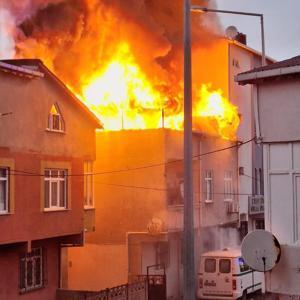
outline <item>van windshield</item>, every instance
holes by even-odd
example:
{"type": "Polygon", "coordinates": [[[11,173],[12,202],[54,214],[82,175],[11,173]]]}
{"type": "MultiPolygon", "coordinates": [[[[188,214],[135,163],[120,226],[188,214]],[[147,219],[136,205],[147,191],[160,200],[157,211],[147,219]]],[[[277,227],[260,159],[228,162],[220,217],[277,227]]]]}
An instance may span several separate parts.
{"type": "Polygon", "coordinates": [[[219,262],[219,269],[220,273],[230,273],[231,271],[231,260],[229,259],[220,259],[219,262]]]}
{"type": "Polygon", "coordinates": [[[206,259],[205,260],[205,272],[210,273],[215,273],[216,269],[216,259],[208,258],[206,259]]]}

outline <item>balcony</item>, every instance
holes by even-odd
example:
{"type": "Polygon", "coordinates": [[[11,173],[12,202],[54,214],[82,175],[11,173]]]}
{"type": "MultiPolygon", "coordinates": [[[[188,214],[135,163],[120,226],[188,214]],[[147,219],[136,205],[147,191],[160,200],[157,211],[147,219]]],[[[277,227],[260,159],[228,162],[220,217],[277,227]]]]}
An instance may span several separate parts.
{"type": "Polygon", "coordinates": [[[264,213],[264,196],[262,195],[255,195],[253,196],[249,196],[248,200],[249,202],[249,215],[254,215],[264,213]]]}

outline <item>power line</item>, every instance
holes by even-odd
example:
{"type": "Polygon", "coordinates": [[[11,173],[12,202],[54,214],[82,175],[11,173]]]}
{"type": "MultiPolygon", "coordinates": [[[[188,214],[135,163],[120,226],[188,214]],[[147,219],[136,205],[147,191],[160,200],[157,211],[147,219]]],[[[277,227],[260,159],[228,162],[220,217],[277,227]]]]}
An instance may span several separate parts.
{"type": "MultiPolygon", "coordinates": [[[[183,161],[183,159],[176,159],[178,160],[173,160],[168,162],[164,162],[155,164],[148,165],[132,168],[115,170],[99,172],[84,174],[86,173],[80,174],[66,174],[65,177],[74,177],[78,176],[95,175],[93,176],[100,175],[104,175],[109,174],[126,172],[133,171],[150,168],[154,167],[161,166],[183,161]]],[[[194,157],[192,158],[198,158],[204,156],[213,154],[219,152],[224,151],[244,145],[254,140],[256,138],[254,137],[244,142],[238,142],[237,144],[227,147],[192,156],[194,157]]],[[[19,176],[36,176],[41,177],[45,176],[44,174],[40,174],[26,171],[18,170],[15,169],[10,171],[16,172],[10,175],[19,176]]]]}

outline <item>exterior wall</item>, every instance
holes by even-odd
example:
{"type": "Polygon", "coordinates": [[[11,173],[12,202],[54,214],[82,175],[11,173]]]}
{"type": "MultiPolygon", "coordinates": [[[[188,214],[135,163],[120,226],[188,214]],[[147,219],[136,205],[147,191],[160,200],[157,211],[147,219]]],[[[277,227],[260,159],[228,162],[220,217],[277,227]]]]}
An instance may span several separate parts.
{"type": "MultiPolygon", "coordinates": [[[[27,241],[47,238],[57,236],[62,236],[81,233],[83,229],[83,187],[82,178],[77,176],[69,177],[68,184],[69,189],[68,202],[69,209],[60,211],[44,211],[44,199],[43,195],[44,189],[44,178],[39,176],[29,176],[15,175],[13,170],[11,176],[13,183],[12,188],[14,196],[10,199],[14,210],[10,214],[0,215],[0,229],[2,233],[0,239],[0,244],[6,244],[21,241],[27,241]]],[[[43,162],[47,162],[48,166],[57,167],[58,165],[68,167],[70,174],[79,174],[83,173],[83,162],[79,159],[75,160],[70,158],[48,156],[25,153],[15,153],[2,148],[0,151],[0,162],[6,160],[12,161],[15,169],[39,174],[43,173],[42,166],[43,162]]]]}
{"type": "Polygon", "coordinates": [[[88,158],[95,157],[95,144],[94,133],[95,125],[87,121],[86,115],[74,104],[74,100],[71,100],[69,95],[49,79],[41,78],[30,79],[9,74],[0,71],[0,94],[2,101],[0,101],[0,112],[12,112],[12,114],[1,118],[1,124],[6,130],[2,131],[0,137],[0,145],[17,151],[71,157],[82,157],[87,156],[88,158]],[[48,117],[51,107],[56,102],[59,107],[66,125],[65,133],[55,133],[46,130],[48,122],[48,117]]]}
{"type": "Polygon", "coordinates": [[[260,126],[262,138],[264,143],[273,142],[286,142],[299,140],[299,131],[300,121],[299,116],[300,112],[299,99],[299,89],[300,91],[299,79],[291,79],[285,80],[267,82],[262,85],[258,85],[258,96],[259,102],[258,107],[258,111],[260,118],[260,126]]]}
{"type": "Polygon", "coordinates": [[[86,290],[95,291],[105,289],[105,288],[119,285],[127,283],[128,279],[128,253],[126,245],[92,244],[86,243],[84,247],[76,247],[68,250],[68,272],[69,276],[68,281],[68,288],[74,290],[86,290]],[[88,280],[84,280],[87,275],[88,280]]]}
{"type": "Polygon", "coordinates": [[[299,141],[294,143],[285,143],[265,144],[264,149],[265,165],[266,199],[269,199],[266,203],[266,212],[265,216],[266,222],[266,229],[272,232],[277,238],[281,244],[292,244],[299,240],[300,240],[300,213],[299,206],[300,200],[299,196],[300,188],[300,145],[299,141]]]}
{"type": "MultiPolygon", "coordinates": [[[[200,236],[201,240],[201,251],[205,252],[206,251],[217,249],[228,246],[232,243],[236,246],[238,243],[238,233],[237,229],[238,223],[238,211],[231,213],[228,212],[228,205],[232,202],[238,204],[238,199],[236,195],[237,191],[237,147],[223,151],[214,153],[210,155],[201,156],[200,161],[200,165],[201,179],[199,183],[200,185],[201,205],[200,209],[201,231],[200,236]],[[205,174],[206,170],[212,170],[213,174],[213,197],[212,202],[205,201],[205,174]],[[224,200],[224,179],[225,171],[232,171],[232,201],[229,202],[224,200]],[[226,237],[232,229],[236,234],[235,238],[232,240],[226,237]]],[[[234,143],[229,141],[223,140],[216,138],[202,138],[200,142],[200,154],[208,153],[217,149],[222,149],[234,145],[234,143]]]]}
{"type": "Polygon", "coordinates": [[[0,267],[1,271],[0,278],[0,299],[5,299],[14,300],[18,299],[31,300],[39,299],[52,300],[56,298],[56,290],[58,286],[59,278],[58,268],[59,264],[59,252],[60,244],[54,239],[50,239],[32,243],[32,247],[42,247],[46,251],[45,260],[45,270],[47,273],[45,288],[35,290],[21,294],[19,292],[19,264],[20,254],[26,252],[27,248],[25,244],[13,244],[4,246],[0,246],[0,267]]]}
{"type": "MultiPolygon", "coordinates": [[[[235,44],[230,44],[229,49],[229,76],[230,98],[233,103],[238,106],[240,115],[241,115],[240,124],[237,133],[238,140],[242,141],[246,141],[258,135],[256,131],[254,119],[254,107],[253,103],[254,91],[251,85],[242,86],[234,81],[235,76],[240,73],[261,65],[261,60],[259,56],[252,53],[245,48],[240,47],[235,44]]],[[[249,215],[249,197],[256,195],[257,191],[255,191],[255,169],[263,171],[263,158],[262,147],[253,141],[238,148],[238,163],[239,167],[243,168],[243,174],[239,174],[239,205],[240,219],[242,226],[246,223],[248,228],[241,228],[242,237],[246,233],[249,228],[250,231],[256,229],[255,220],[259,219],[263,219],[263,214],[257,215],[249,215]]],[[[263,195],[263,191],[259,193],[263,195]]]]}

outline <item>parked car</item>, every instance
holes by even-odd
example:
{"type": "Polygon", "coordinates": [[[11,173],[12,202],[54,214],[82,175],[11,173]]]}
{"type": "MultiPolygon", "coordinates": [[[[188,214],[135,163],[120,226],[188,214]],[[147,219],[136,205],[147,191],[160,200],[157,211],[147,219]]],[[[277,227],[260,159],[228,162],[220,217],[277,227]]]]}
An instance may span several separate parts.
{"type": "Polygon", "coordinates": [[[201,256],[198,271],[198,280],[197,297],[200,299],[240,299],[246,299],[247,295],[261,289],[264,278],[264,274],[253,270],[247,265],[245,263],[241,255],[241,251],[238,249],[226,249],[213,251],[205,253],[201,256]]]}

